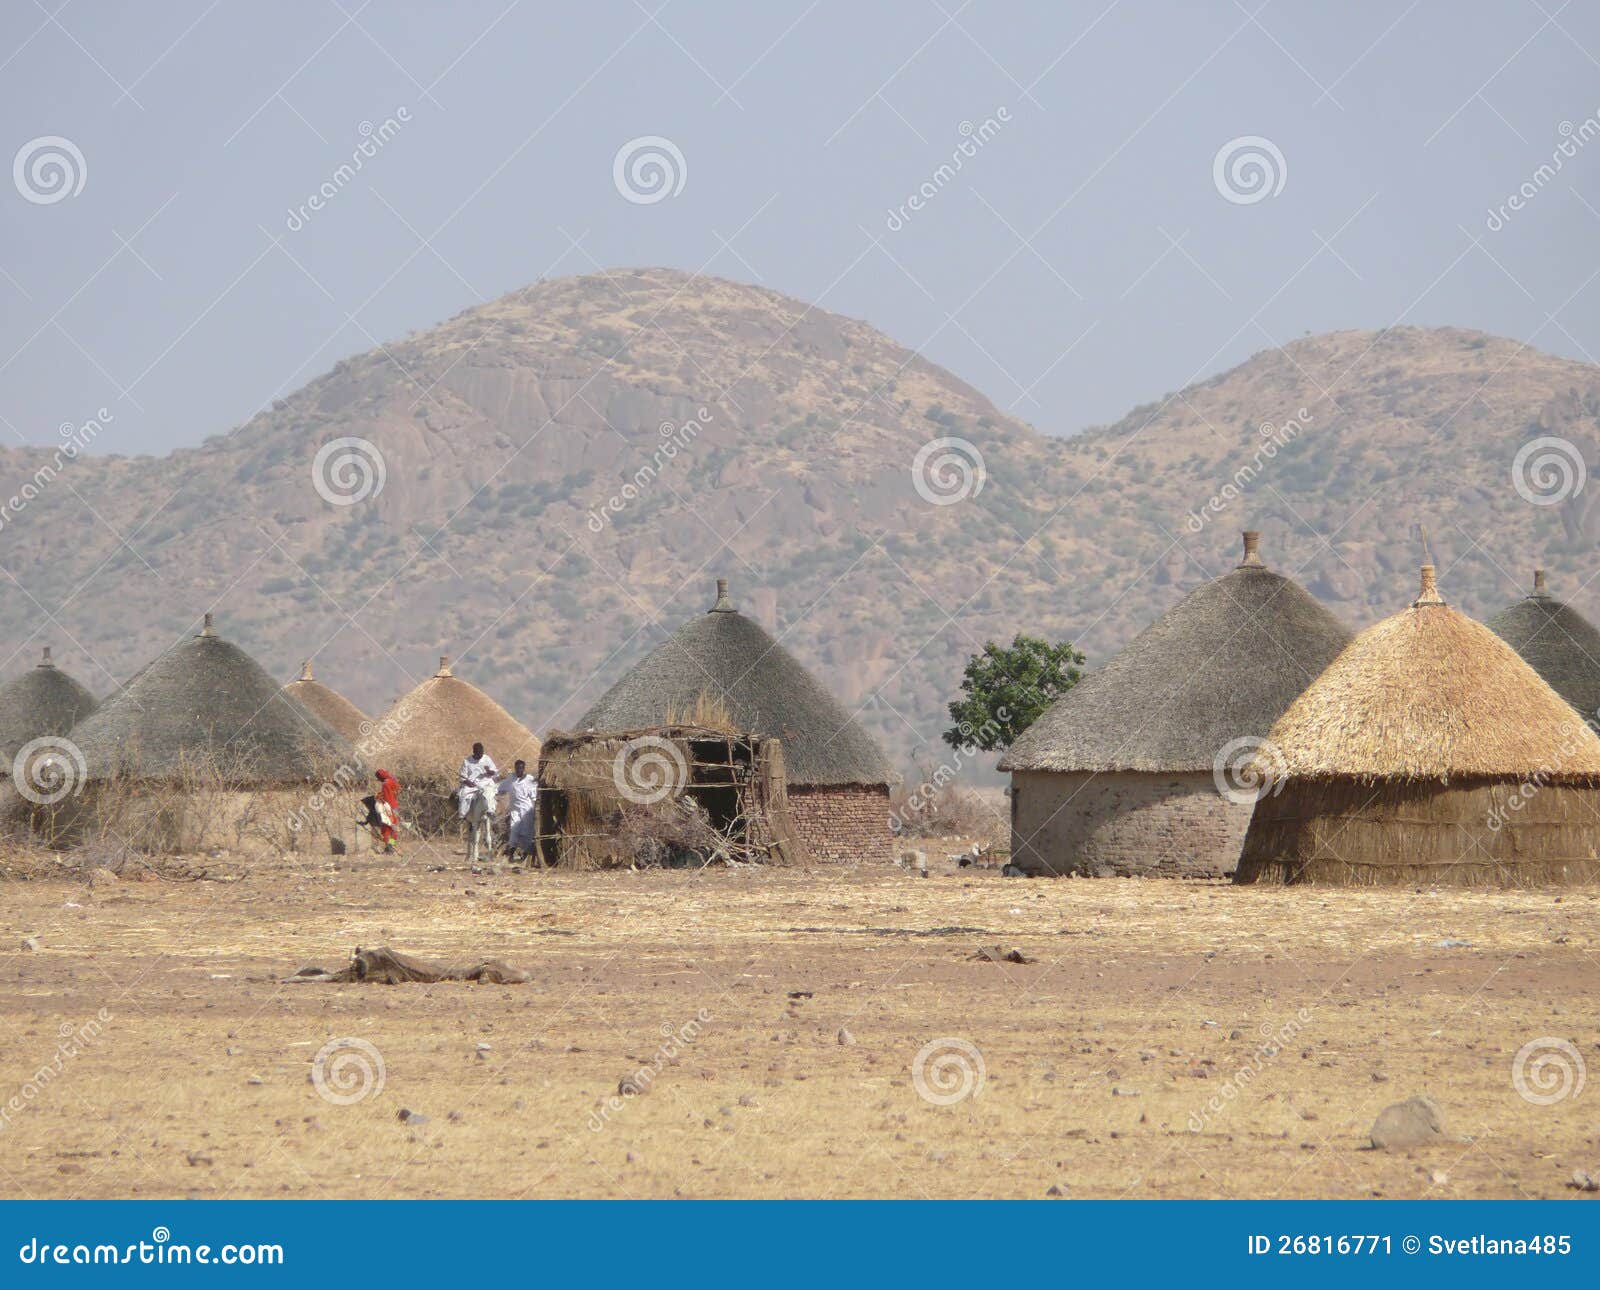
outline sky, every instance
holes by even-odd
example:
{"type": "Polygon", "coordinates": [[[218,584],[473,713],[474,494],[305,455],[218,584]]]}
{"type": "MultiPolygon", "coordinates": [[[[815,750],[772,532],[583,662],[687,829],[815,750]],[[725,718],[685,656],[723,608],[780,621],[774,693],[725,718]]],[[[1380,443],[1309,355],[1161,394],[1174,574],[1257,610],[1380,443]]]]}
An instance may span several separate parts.
{"type": "Polygon", "coordinates": [[[170,0],[142,6],[84,0],[14,0],[0,7],[0,155],[12,161],[10,184],[0,181],[0,442],[56,443],[59,427],[112,413],[95,451],[159,454],[229,430],[339,361],[540,279],[629,265],[664,265],[758,283],[870,323],[951,370],[1042,431],[1072,434],[1309,332],[1406,324],[1476,327],[1572,357],[1600,354],[1600,9],[1568,0],[989,3],[930,0],[794,3],[276,0],[170,0]]]}

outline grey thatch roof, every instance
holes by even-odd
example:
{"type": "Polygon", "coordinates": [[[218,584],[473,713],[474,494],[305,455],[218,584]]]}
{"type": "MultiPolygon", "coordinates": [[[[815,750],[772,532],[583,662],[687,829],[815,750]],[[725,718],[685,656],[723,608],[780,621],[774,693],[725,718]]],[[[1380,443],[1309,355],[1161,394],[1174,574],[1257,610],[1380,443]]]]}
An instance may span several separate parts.
{"type": "Polygon", "coordinates": [[[1347,629],[1297,583],[1264,567],[1256,553],[1256,534],[1246,533],[1245,560],[1233,571],[1200,587],[1156,621],[1102,667],[1081,679],[1014,742],[999,764],[1000,770],[1210,772],[1223,745],[1243,736],[1264,736],[1288,705],[1331,663],[1351,637],[1347,629]]]}
{"type": "Polygon", "coordinates": [[[97,702],[87,688],[52,663],[50,647],[46,646],[39,664],[0,687],[0,755],[9,761],[21,747],[35,739],[47,736],[68,734],[76,724],[96,710],[97,702]]]}
{"type": "Polygon", "coordinates": [[[689,621],[619,680],[577,724],[580,730],[624,731],[665,725],[708,702],[722,707],[735,730],[781,738],[790,785],[887,784],[890,768],[880,748],[833,695],[759,625],[737,612],[728,597],[726,580],[718,580],[718,600],[710,611],[689,621]]]}
{"type": "Polygon", "coordinates": [[[301,704],[353,744],[370,732],[371,724],[365,714],[345,697],[314,678],[311,661],[303,662],[300,678],[283,687],[284,693],[301,704]]]}
{"type": "Polygon", "coordinates": [[[1569,605],[1548,595],[1543,570],[1536,570],[1533,594],[1511,605],[1487,620],[1485,625],[1514,648],[1564,700],[1586,718],[1594,718],[1600,711],[1600,631],[1569,605]]]}
{"type": "Polygon", "coordinates": [[[285,696],[275,680],[243,650],[213,634],[209,613],[202,633],[168,650],[147,664],[125,688],[73,731],[73,740],[83,752],[89,780],[119,775],[166,780],[212,771],[235,783],[268,786],[321,781],[335,766],[360,764],[350,743],[298,702],[285,696]]]}

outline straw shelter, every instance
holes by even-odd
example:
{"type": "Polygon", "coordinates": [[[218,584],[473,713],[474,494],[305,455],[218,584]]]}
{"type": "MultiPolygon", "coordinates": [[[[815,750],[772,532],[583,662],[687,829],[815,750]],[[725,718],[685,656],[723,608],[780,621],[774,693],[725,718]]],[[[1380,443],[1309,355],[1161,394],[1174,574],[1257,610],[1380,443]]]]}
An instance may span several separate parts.
{"type": "Polygon", "coordinates": [[[354,749],[347,740],[283,692],[269,674],[243,650],[217,635],[209,612],[200,633],[157,656],[121,691],[75,727],[71,738],[81,756],[82,795],[74,794],[70,829],[100,828],[125,844],[152,850],[187,850],[205,847],[298,849],[320,835],[343,842],[355,813],[353,791],[365,777],[354,749]]]}
{"type": "Polygon", "coordinates": [[[1600,631],[1568,604],[1549,595],[1544,569],[1535,570],[1532,594],[1508,606],[1485,622],[1487,626],[1516,650],[1563,699],[1591,724],[1600,716],[1600,631]]]}
{"type": "Polygon", "coordinates": [[[440,657],[438,671],[398,700],[376,723],[362,747],[369,765],[388,769],[401,783],[401,817],[426,836],[456,829],[454,800],[460,764],[479,741],[502,772],[509,773],[518,758],[536,767],[541,752],[540,740],[483,691],[453,674],[448,654],[440,657]]]}
{"type": "Polygon", "coordinates": [[[1419,596],[1411,607],[1363,631],[1275,724],[1257,759],[1261,791],[1235,879],[1240,882],[1314,882],[1335,885],[1414,885],[1509,886],[1593,882],[1600,871],[1600,740],[1571,707],[1499,636],[1448,606],[1438,593],[1433,565],[1424,565],[1419,596]]]}
{"type": "Polygon", "coordinates": [[[1215,877],[1233,872],[1250,816],[1250,802],[1232,789],[1228,774],[1237,751],[1264,735],[1293,699],[1331,662],[1350,637],[1345,627],[1298,584],[1264,566],[1259,555],[1259,534],[1245,532],[1243,559],[1233,571],[1193,591],[1098,670],[1082,678],[1016,739],[998,765],[1012,774],[1012,863],[1031,874],[1132,875],[1215,877]]]}
{"type": "Polygon", "coordinates": [[[727,728],[781,740],[786,764],[789,814],[804,850],[813,859],[832,862],[893,860],[888,803],[890,768],[880,748],[838,700],[791,654],[756,623],[734,609],[725,579],[717,580],[717,599],[709,611],[684,624],[619,680],[577,724],[580,730],[609,733],[652,729],[713,709],[727,728]]]}
{"type": "Polygon", "coordinates": [[[96,710],[97,702],[89,690],[69,674],[53,664],[50,646],[44,646],[39,664],[0,687],[0,754],[9,765],[18,752],[37,740],[57,738],[68,735],[76,724],[96,710]]]}
{"type": "Polygon", "coordinates": [[[371,723],[363,712],[342,695],[315,679],[311,662],[307,660],[303,664],[299,678],[282,687],[285,695],[301,704],[353,745],[371,732],[371,723]]]}
{"type": "Polygon", "coordinates": [[[636,731],[574,734],[551,732],[545,740],[539,770],[539,862],[578,869],[649,865],[702,867],[707,864],[792,863],[800,856],[789,814],[784,756],[781,741],[697,724],[675,724],[636,731]]]}

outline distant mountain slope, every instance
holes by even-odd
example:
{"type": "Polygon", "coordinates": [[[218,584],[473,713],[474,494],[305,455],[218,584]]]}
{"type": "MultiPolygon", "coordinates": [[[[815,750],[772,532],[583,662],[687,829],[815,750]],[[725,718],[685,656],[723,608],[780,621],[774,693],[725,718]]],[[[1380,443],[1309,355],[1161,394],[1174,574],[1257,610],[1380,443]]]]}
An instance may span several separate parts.
{"type": "MultiPolygon", "coordinates": [[[[1410,594],[1420,521],[1442,565],[1444,592],[1470,612],[1486,613],[1514,594],[1542,551],[1557,590],[1592,612],[1600,597],[1585,588],[1599,530],[1585,491],[1562,506],[1532,506],[1511,486],[1511,459],[1536,434],[1565,434],[1591,455],[1600,439],[1600,384],[1592,367],[1453,328],[1334,334],[1296,342],[1070,441],[1046,437],[998,410],[975,390],[865,325],[756,287],[664,270],[628,270],[542,283],[343,363],[234,432],[163,459],[78,459],[0,531],[0,634],[17,672],[44,639],[99,694],[133,671],[215,602],[220,628],[286,680],[313,653],[319,677],[374,714],[451,652],[458,668],[536,729],[569,722],[681,618],[708,608],[716,575],[731,578],[735,599],[846,698],[902,765],[937,732],[967,652],[1020,628],[1082,639],[1095,663],[1199,580],[1231,566],[1240,527],[1263,527],[1266,559],[1299,576],[1353,626],[1391,610],[1410,594]],[[337,438],[366,439],[382,454],[382,492],[350,505],[331,504],[312,482],[319,450],[337,438]],[[952,505],[933,504],[941,486],[963,492],[960,472],[913,481],[918,450],[945,436],[975,444],[986,468],[980,492],[952,505]],[[1242,497],[1207,505],[1246,466],[1242,497]]],[[[340,472],[337,450],[321,472],[329,497],[363,492],[360,472],[340,472]]],[[[45,453],[0,452],[0,479],[31,477],[45,453]]]]}

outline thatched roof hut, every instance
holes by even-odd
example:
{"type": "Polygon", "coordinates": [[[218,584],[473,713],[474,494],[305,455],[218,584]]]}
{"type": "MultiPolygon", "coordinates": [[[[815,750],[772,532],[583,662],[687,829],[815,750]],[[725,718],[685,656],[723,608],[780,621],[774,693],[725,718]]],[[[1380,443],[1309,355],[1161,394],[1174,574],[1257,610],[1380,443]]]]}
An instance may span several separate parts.
{"type": "Polygon", "coordinates": [[[1363,631],[1274,725],[1255,762],[1265,790],[1257,803],[1236,877],[1238,881],[1309,881],[1351,885],[1403,884],[1504,885],[1591,881],[1600,874],[1600,739],[1565,701],[1502,638],[1448,606],[1438,593],[1433,565],[1422,567],[1421,591],[1411,607],[1363,631]]]}
{"type": "Polygon", "coordinates": [[[21,748],[35,740],[52,736],[65,736],[97,707],[97,702],[89,690],[69,674],[53,664],[50,646],[44,646],[39,664],[0,687],[0,754],[9,762],[21,748]]]}
{"type": "Polygon", "coordinates": [[[1568,604],[1549,595],[1544,569],[1535,570],[1532,594],[1512,604],[1487,620],[1485,625],[1513,647],[1567,703],[1588,721],[1600,717],[1600,631],[1568,604]]]}
{"type": "Polygon", "coordinates": [[[1259,534],[1248,531],[1238,567],[1190,593],[1100,668],[1082,678],[1016,739],[998,765],[1013,774],[1013,863],[1032,873],[1218,875],[1233,871],[1250,808],[1219,793],[1213,776],[1219,759],[1250,737],[1262,737],[1295,697],[1330,663],[1349,639],[1348,630],[1296,582],[1264,566],[1259,554],[1259,534]]]}
{"type": "Polygon", "coordinates": [[[455,789],[459,764],[478,741],[501,769],[508,772],[517,758],[536,766],[541,748],[540,740],[483,691],[453,674],[448,654],[440,658],[438,671],[401,698],[374,725],[371,737],[365,745],[370,763],[391,770],[404,785],[433,786],[449,792],[455,789]]]}
{"type": "Polygon", "coordinates": [[[192,781],[197,776],[214,776],[238,787],[283,787],[317,783],[338,766],[357,763],[351,743],[283,692],[270,675],[244,651],[216,634],[208,612],[201,633],[154,658],[123,690],[75,728],[72,739],[83,753],[88,781],[122,777],[138,780],[192,781]]]}
{"type": "Polygon", "coordinates": [[[578,729],[606,733],[664,726],[711,708],[733,729],[778,738],[783,745],[793,819],[811,855],[823,860],[892,859],[887,804],[890,765],[877,744],[840,702],[788,651],[756,623],[738,612],[729,597],[727,580],[717,580],[717,598],[709,611],[688,621],[619,680],[577,723],[578,729]]]}
{"type": "Polygon", "coordinates": [[[307,660],[303,663],[300,677],[283,687],[284,694],[298,702],[353,744],[371,732],[371,724],[365,714],[351,702],[329,687],[315,679],[311,662],[307,660]]]}

